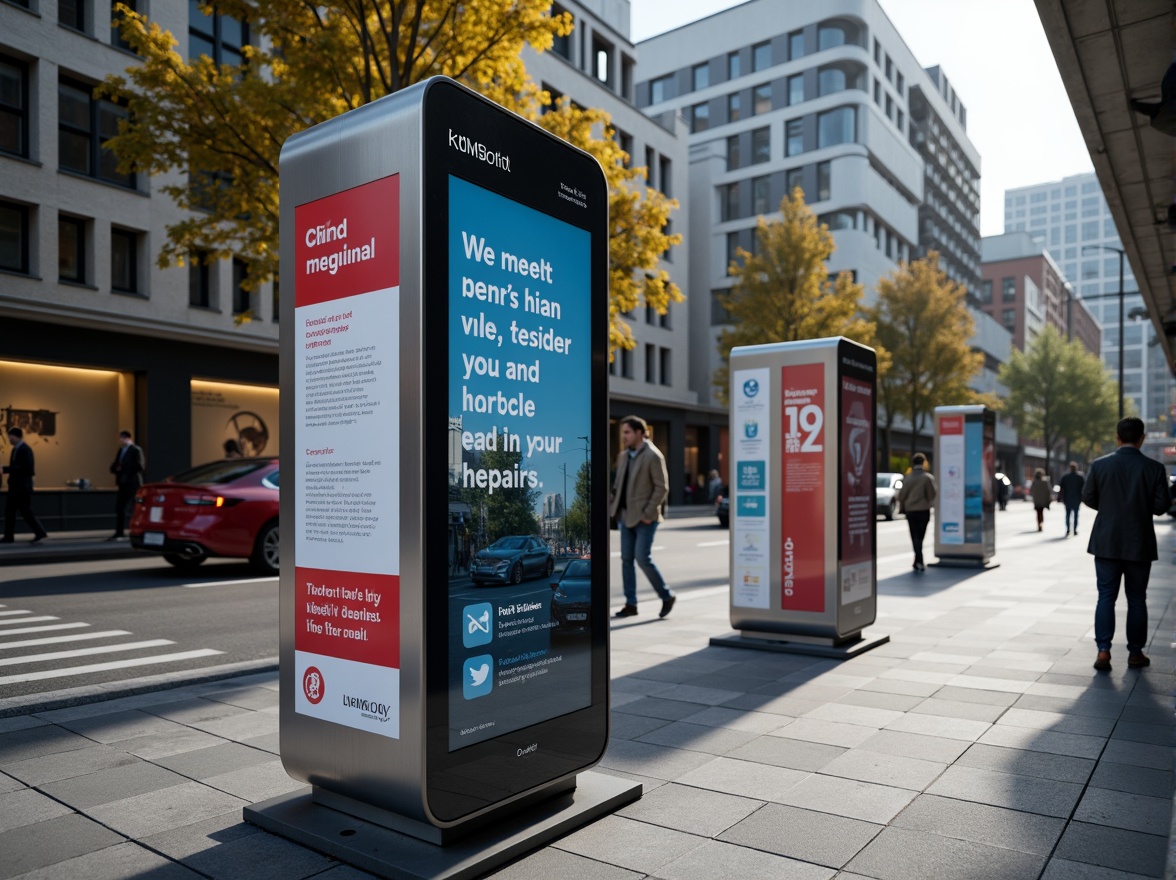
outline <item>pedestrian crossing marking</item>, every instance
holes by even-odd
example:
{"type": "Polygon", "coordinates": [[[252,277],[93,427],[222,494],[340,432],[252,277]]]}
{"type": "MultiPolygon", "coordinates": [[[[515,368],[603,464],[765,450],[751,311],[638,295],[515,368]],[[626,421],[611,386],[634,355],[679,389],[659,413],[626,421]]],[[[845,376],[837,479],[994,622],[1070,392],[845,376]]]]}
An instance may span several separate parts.
{"type": "Polygon", "coordinates": [[[62,659],[108,653],[120,652],[172,645],[176,642],[165,639],[154,639],[144,641],[76,649],[0,659],[0,667],[16,665],[27,663],[46,662],[62,659]]]}
{"type": "Polygon", "coordinates": [[[0,686],[4,685],[66,677],[83,674],[186,660],[217,655],[225,652],[212,649],[199,649],[191,651],[101,663],[82,666],[5,676],[0,676],[0,686]]]}
{"type": "Polygon", "coordinates": [[[270,577],[229,581],[213,581],[183,584],[184,588],[199,588],[225,586],[250,585],[272,582],[277,583],[278,577],[270,577]]]}
{"type": "Polygon", "coordinates": [[[9,610],[5,611],[0,611],[0,616],[7,616],[20,615],[31,614],[32,612],[25,610],[9,610]]]}
{"type": "Polygon", "coordinates": [[[0,642],[0,651],[14,648],[38,646],[117,636],[130,635],[129,631],[114,630],[116,631],[104,631],[71,635],[66,635],[23,640],[11,642],[0,642]]]}
{"type": "Polygon", "coordinates": [[[32,627],[28,627],[4,631],[0,631],[0,637],[5,637],[22,634],[88,627],[91,625],[83,622],[74,622],[70,623],[58,624],[32,627]]]}
{"type": "Polygon", "coordinates": [[[54,616],[34,616],[30,617],[25,617],[8,620],[0,620],[0,626],[21,624],[25,623],[58,620],[61,618],[54,616]]]}

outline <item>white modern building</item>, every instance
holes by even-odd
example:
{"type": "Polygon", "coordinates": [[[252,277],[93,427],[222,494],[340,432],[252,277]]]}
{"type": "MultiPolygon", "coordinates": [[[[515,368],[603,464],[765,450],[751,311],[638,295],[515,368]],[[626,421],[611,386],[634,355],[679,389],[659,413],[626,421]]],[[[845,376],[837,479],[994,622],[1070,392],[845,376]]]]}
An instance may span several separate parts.
{"type": "Polygon", "coordinates": [[[1101,354],[1109,373],[1117,379],[1121,340],[1122,344],[1124,395],[1132,400],[1156,442],[1172,434],[1171,408],[1176,401],[1176,386],[1162,346],[1154,343],[1155,330],[1149,321],[1129,259],[1120,257],[1123,246],[1102,189],[1094,172],[1006,191],[1004,199],[1004,224],[1006,233],[1024,230],[1040,245],[1047,249],[1102,327],[1101,354]],[[1120,265],[1123,273],[1123,306],[1124,324],[1120,338],[1120,265]]]}
{"type": "Polygon", "coordinates": [[[705,395],[718,363],[717,338],[728,317],[715,298],[732,285],[727,270],[739,247],[752,251],[757,218],[777,216],[781,199],[799,185],[811,207],[833,232],[837,249],[829,261],[830,272],[850,271],[869,290],[900,261],[914,259],[935,248],[948,274],[972,290],[979,279],[979,157],[966,132],[967,111],[939,67],[924,70],[875,0],[830,0],[817,5],[751,0],[640,43],[636,101],[653,119],[682,119],[690,128],[690,279],[695,300],[710,305],[709,320],[699,320],[692,331],[691,385],[705,395]]]}

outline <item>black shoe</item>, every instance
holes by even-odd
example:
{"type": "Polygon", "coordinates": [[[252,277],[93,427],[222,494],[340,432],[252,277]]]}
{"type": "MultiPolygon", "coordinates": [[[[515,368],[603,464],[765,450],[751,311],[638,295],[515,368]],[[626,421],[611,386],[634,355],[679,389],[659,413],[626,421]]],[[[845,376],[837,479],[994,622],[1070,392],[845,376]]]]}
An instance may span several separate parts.
{"type": "Polygon", "coordinates": [[[676,596],[671,596],[671,597],[663,601],[661,609],[659,613],[659,618],[664,618],[671,612],[676,600],[676,596]]]}
{"type": "Polygon", "coordinates": [[[32,545],[37,544],[47,538],[47,534],[42,534],[35,537],[28,542],[32,545]]]}
{"type": "Polygon", "coordinates": [[[1111,669],[1111,656],[1110,651],[1106,651],[1100,650],[1097,655],[1093,665],[1094,670],[1106,671],[1111,669]]]}
{"type": "Polygon", "coordinates": [[[1128,663],[1129,668],[1142,668],[1150,665],[1150,658],[1141,652],[1129,654],[1128,663]]]}
{"type": "Polygon", "coordinates": [[[636,606],[626,604],[614,614],[614,618],[623,618],[637,615],[638,611],[636,606]]]}

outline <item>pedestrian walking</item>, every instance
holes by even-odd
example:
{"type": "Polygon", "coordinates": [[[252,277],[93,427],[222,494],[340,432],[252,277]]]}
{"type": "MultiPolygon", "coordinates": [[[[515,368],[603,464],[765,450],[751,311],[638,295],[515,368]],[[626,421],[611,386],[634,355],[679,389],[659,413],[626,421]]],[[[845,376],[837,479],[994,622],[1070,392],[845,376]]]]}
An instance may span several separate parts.
{"type": "Polygon", "coordinates": [[[1046,477],[1043,469],[1037,468],[1030,488],[1030,495],[1034,505],[1036,514],[1037,529],[1040,533],[1043,529],[1044,511],[1050,507],[1052,499],[1052,488],[1046,477]]]}
{"type": "Polygon", "coordinates": [[[903,478],[903,484],[898,493],[898,500],[906,517],[915,556],[912,568],[917,572],[925,571],[923,552],[923,544],[930,517],[930,513],[937,496],[936,484],[933,476],[925,470],[925,456],[921,453],[917,453],[911,458],[912,470],[903,478]]]}
{"type": "Polygon", "coordinates": [[[1152,561],[1158,559],[1157,544],[1152,517],[1167,513],[1170,504],[1167,475],[1164,464],[1144,456],[1140,450],[1145,436],[1145,427],[1141,418],[1129,417],[1119,421],[1116,429],[1117,451],[1093,461],[1083,487],[1082,501],[1097,512],[1086,552],[1094,555],[1098,595],[1094,624],[1097,653],[1094,668],[1105,671],[1111,669],[1111,647],[1115,629],[1115,608],[1121,581],[1125,588],[1127,603],[1126,636],[1129,668],[1141,668],[1151,664],[1142,649],[1147,638],[1148,622],[1146,595],[1152,561]]]}
{"type": "Polygon", "coordinates": [[[1078,470],[1077,462],[1070,461],[1069,466],[1069,472],[1062,476],[1060,483],[1060,497],[1065,509],[1066,527],[1066,535],[1078,535],[1078,516],[1082,498],[1082,493],[1085,480],[1078,470]]]}
{"type": "Polygon", "coordinates": [[[661,509],[668,493],[668,474],[663,454],[646,439],[647,423],[638,416],[628,416],[621,420],[620,436],[623,448],[617,459],[615,480],[610,498],[609,515],[619,521],[623,588],[626,604],[613,616],[622,618],[638,614],[635,564],[639,566],[662,602],[659,618],[669,614],[676,600],[650,555],[656,528],[663,518],[661,509]]]}
{"type": "Polygon", "coordinates": [[[34,488],[35,458],[33,451],[23,440],[23,430],[18,427],[11,427],[6,434],[12,447],[9,464],[2,467],[2,472],[8,475],[8,490],[6,499],[4,535],[0,543],[14,543],[15,522],[18,512],[35,535],[29,543],[36,544],[48,536],[32,511],[32,500],[34,488]]]}
{"type": "Polygon", "coordinates": [[[108,540],[117,540],[125,537],[124,532],[127,508],[132,502],[138,489],[143,485],[144,459],[142,449],[134,443],[130,431],[124,430],[119,432],[119,448],[115,458],[110,467],[110,472],[115,475],[117,490],[115,511],[116,515],[116,531],[108,540]]]}
{"type": "Polygon", "coordinates": [[[713,469],[709,472],[707,485],[708,491],[708,500],[712,505],[716,502],[719,496],[723,494],[723,485],[721,477],[718,471],[713,469]]]}

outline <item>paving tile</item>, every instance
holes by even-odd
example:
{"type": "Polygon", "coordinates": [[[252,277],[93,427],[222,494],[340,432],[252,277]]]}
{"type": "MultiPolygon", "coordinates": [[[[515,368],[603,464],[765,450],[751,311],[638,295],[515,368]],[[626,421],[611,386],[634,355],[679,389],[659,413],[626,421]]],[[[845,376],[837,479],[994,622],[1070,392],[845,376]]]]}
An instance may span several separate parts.
{"type": "MultiPolygon", "coordinates": [[[[639,873],[550,847],[533,853],[499,871],[486,875],[497,880],[549,880],[560,877],[573,878],[580,880],[640,880],[644,875],[639,873]]],[[[325,880],[335,880],[334,870],[318,876],[325,880]]],[[[365,879],[371,875],[364,874],[365,879]]]]}
{"type": "Polygon", "coordinates": [[[1171,771],[1172,767],[1173,751],[1171,747],[1111,739],[1108,743],[1100,760],[1111,762],[1171,771]]]}
{"type": "Polygon", "coordinates": [[[272,761],[272,755],[237,743],[224,742],[208,748],[192,750],[158,758],[154,763],[187,777],[198,780],[272,761]]]}
{"type": "Polygon", "coordinates": [[[1049,753],[1007,748],[977,743],[971,746],[957,761],[956,765],[1019,775],[1049,779],[1057,781],[1082,784],[1088,780],[1095,765],[1094,760],[1058,755],[1049,753]]]}
{"type": "Polygon", "coordinates": [[[88,810],[88,814],[113,829],[133,839],[140,839],[168,829],[200,821],[209,817],[241,809],[248,802],[195,782],[188,782],[183,784],[121,800],[114,801],[88,810]]]}
{"type": "Polygon", "coordinates": [[[26,786],[20,780],[2,773],[0,773],[0,794],[22,789],[26,786]]]}
{"type": "Polygon", "coordinates": [[[1170,799],[1173,795],[1173,775],[1167,771],[1129,765],[1112,763],[1104,760],[1099,762],[1090,781],[1091,786],[1105,789],[1170,799]]]}
{"type": "Polygon", "coordinates": [[[552,845],[560,849],[645,874],[655,874],[661,867],[690,854],[705,842],[704,838],[669,829],[638,822],[614,815],[610,815],[559,840],[552,845]]]}
{"type": "Polygon", "coordinates": [[[1006,726],[997,724],[978,739],[979,743],[1003,747],[1045,752],[1070,756],[1097,759],[1102,752],[1107,740],[1101,737],[1006,726]]]}
{"type": "Polygon", "coordinates": [[[209,777],[203,781],[206,785],[255,803],[306,787],[305,783],[291,778],[286,772],[280,760],[271,760],[266,763],[253,765],[215,776],[209,777]]]}
{"type": "Polygon", "coordinates": [[[892,826],[933,833],[943,836],[1045,856],[1049,855],[1065,826],[1065,819],[1048,817],[968,801],[923,794],[919,796],[892,822],[892,826]]]}
{"type": "Polygon", "coordinates": [[[88,818],[75,813],[66,815],[22,827],[0,834],[0,853],[4,853],[0,865],[0,878],[10,878],[47,866],[63,862],[78,856],[125,842],[122,837],[88,818]]]}
{"type": "Polygon", "coordinates": [[[997,806],[1049,816],[1068,817],[1082,793],[1082,786],[1077,784],[978,769],[957,764],[947,769],[933,785],[928,788],[927,793],[997,806]]]}
{"type": "Polygon", "coordinates": [[[857,690],[862,691],[914,696],[929,697],[941,688],[938,684],[918,682],[910,682],[898,680],[889,680],[879,678],[857,690]]]}
{"type": "Polygon", "coordinates": [[[1123,711],[1119,719],[1121,723],[1157,724],[1162,725],[1171,725],[1173,721],[1173,715],[1171,707],[1159,708],[1151,708],[1137,707],[1128,705],[1123,711]]]}
{"type": "Polygon", "coordinates": [[[257,710],[278,707],[279,693],[270,689],[259,687],[237,687],[235,688],[209,692],[202,696],[206,700],[217,702],[248,709],[257,710]]]}
{"type": "Polygon", "coordinates": [[[224,813],[199,821],[142,838],[141,843],[175,860],[182,860],[201,852],[238,839],[263,832],[256,826],[243,821],[240,811],[224,813]]]}
{"type": "MultiPolygon", "coordinates": [[[[977,677],[1005,682],[1012,681],[1030,682],[1038,680],[1043,674],[1043,670],[1037,670],[1004,666],[987,665],[978,667],[974,666],[962,671],[961,675],[977,677]]],[[[1004,688],[988,688],[986,689],[1004,690],[1004,688]]]]}
{"type": "Polygon", "coordinates": [[[992,677],[957,675],[949,679],[945,684],[963,689],[973,689],[1018,694],[1024,693],[1035,684],[1030,681],[1022,681],[992,677]]]}
{"type": "Polygon", "coordinates": [[[19,715],[6,718],[0,718],[0,734],[37,727],[46,726],[49,722],[39,717],[30,715],[19,715]]]}
{"type": "Polygon", "coordinates": [[[1115,727],[1115,723],[1112,719],[1068,714],[1012,707],[1005,712],[996,723],[1000,725],[1042,730],[1058,733],[1067,733],[1108,738],[1115,727]]]}
{"type": "Polygon", "coordinates": [[[1117,719],[1124,710],[1116,703],[1068,698],[1027,694],[1021,696],[1014,705],[1017,708],[1061,713],[1081,716],[1117,719]]]}
{"type": "Polygon", "coordinates": [[[740,691],[712,688],[699,687],[694,685],[677,684],[660,693],[659,696],[665,699],[675,700],[706,705],[719,705],[742,695],[740,691]]]}
{"type": "Polygon", "coordinates": [[[643,695],[649,695],[666,690],[673,686],[665,683],[642,678],[636,675],[630,675],[618,674],[614,660],[613,675],[611,686],[612,691],[627,693],[635,693],[643,695]]]}
{"type": "Polygon", "coordinates": [[[873,735],[876,729],[851,724],[815,719],[806,716],[797,719],[771,732],[770,735],[779,737],[848,748],[858,745],[873,735]]]}
{"type": "Polygon", "coordinates": [[[839,747],[772,736],[762,736],[732,751],[728,757],[774,765],[798,770],[817,771],[846,750],[839,747]]]}
{"type": "Polygon", "coordinates": [[[1176,743],[1176,731],[1171,723],[1161,725],[1126,722],[1120,722],[1115,727],[1111,739],[1154,744],[1162,746],[1170,746],[1176,743]]]}
{"type": "Polygon", "coordinates": [[[1013,705],[1019,699],[1016,694],[1000,691],[982,690],[949,686],[941,687],[933,696],[938,699],[1006,707],[1013,705]]]}
{"type": "Polygon", "coordinates": [[[71,730],[96,742],[107,744],[119,742],[141,736],[177,732],[182,729],[182,725],[170,720],[136,710],[127,711],[58,722],[60,726],[71,730]]]}
{"type": "Polygon", "coordinates": [[[95,745],[91,747],[31,759],[8,765],[6,771],[28,785],[39,785],[115,767],[138,763],[136,758],[118,749],[103,745],[95,745]]]}
{"type": "Polygon", "coordinates": [[[1055,857],[1153,877],[1163,876],[1167,853],[1167,836],[1151,835],[1133,831],[1074,821],[1068,825],[1056,850],[1055,857]]]}
{"type": "Polygon", "coordinates": [[[682,784],[765,801],[779,801],[786,791],[807,777],[808,773],[804,771],[718,756],[711,761],[681,776],[677,781],[682,784]]]}
{"type": "Polygon", "coordinates": [[[877,732],[861,744],[858,748],[890,755],[920,759],[945,764],[952,763],[971,746],[970,742],[946,738],[883,729],[877,732]]]}
{"type": "Polygon", "coordinates": [[[35,790],[28,787],[0,795],[0,834],[18,828],[52,819],[72,812],[70,808],[35,790]]]}
{"type": "Polygon", "coordinates": [[[832,868],[841,868],[877,835],[882,826],[844,817],[777,804],[769,804],[721,835],[721,840],[832,868]]]}
{"type": "Polygon", "coordinates": [[[249,737],[257,737],[278,731],[278,712],[264,711],[250,711],[240,714],[214,719],[191,722],[189,726],[226,739],[237,740],[249,737]]]}
{"type": "Polygon", "coordinates": [[[666,780],[650,777],[606,767],[598,764],[592,771],[641,783],[646,794],[664,785],[669,784],[666,780]]]}
{"type": "Polygon", "coordinates": [[[907,712],[924,700],[920,697],[912,695],[892,694],[859,690],[854,691],[839,699],[837,703],[859,706],[892,710],[903,712],[907,712]]]}
{"type": "Polygon", "coordinates": [[[678,749],[633,741],[612,741],[601,761],[602,766],[637,774],[672,781],[707,762],[711,758],[708,753],[678,749]]]}
{"type": "Polygon", "coordinates": [[[638,715],[619,713],[615,713],[610,716],[609,733],[611,739],[630,740],[635,739],[670,723],[666,720],[638,715]]]}
{"type": "Polygon", "coordinates": [[[259,834],[237,839],[188,857],[184,863],[203,875],[219,880],[240,880],[243,865],[249,865],[248,880],[297,880],[319,874],[334,863],[332,859],[293,842],[263,831],[259,834]]]}
{"type": "Polygon", "coordinates": [[[205,732],[181,726],[178,730],[138,737],[120,742],[117,746],[126,752],[148,760],[154,760],[189,751],[208,748],[226,743],[225,739],[205,732]]]}
{"type": "Polygon", "coordinates": [[[706,790],[688,785],[671,783],[664,786],[621,809],[616,815],[704,837],[714,837],[743,819],[762,806],[762,801],[706,790]]]}
{"type": "Polygon", "coordinates": [[[614,714],[629,714],[671,721],[680,720],[698,712],[701,707],[696,703],[642,696],[637,700],[618,707],[613,707],[614,714]]]}
{"type": "Polygon", "coordinates": [[[1112,869],[1055,857],[1049,863],[1045,871],[1042,875],[1041,880],[1147,880],[1144,875],[1140,874],[1124,872],[1112,869]]]}
{"type": "Polygon", "coordinates": [[[1036,880],[1045,862],[1042,856],[958,839],[946,838],[936,834],[890,826],[848,864],[848,868],[879,880],[977,880],[984,878],[995,880],[1036,880]]]}
{"type": "Polygon", "coordinates": [[[886,725],[885,729],[967,741],[976,741],[992,726],[986,722],[909,713],[886,725]]]}
{"type": "Polygon", "coordinates": [[[760,694],[749,693],[723,703],[723,707],[732,709],[753,711],[789,717],[798,717],[824,704],[820,700],[805,700],[782,696],[772,697],[760,694]]]}
{"type": "Polygon", "coordinates": [[[152,880],[198,880],[200,875],[181,865],[171,861],[132,842],[127,842],[81,855],[20,875],[20,880],[66,880],[70,878],[84,878],[88,880],[123,880],[130,877],[145,878],[152,880]]]}
{"type": "Polygon", "coordinates": [[[903,715],[901,711],[850,705],[834,702],[823,706],[806,714],[805,718],[862,726],[875,729],[880,729],[903,715]]]}
{"type": "MultiPolygon", "coordinates": [[[[736,877],[745,880],[828,880],[836,873],[833,869],[791,859],[781,856],[719,841],[707,841],[690,853],[658,869],[657,876],[660,880],[713,880],[720,877],[736,877]]],[[[547,880],[554,876],[571,876],[570,874],[558,875],[552,874],[542,879],[547,880]]]]}
{"type": "Polygon", "coordinates": [[[994,723],[1001,715],[1007,711],[1006,707],[987,704],[935,698],[931,698],[921,702],[910,710],[913,713],[994,723]]]}
{"type": "Polygon", "coordinates": [[[1074,821],[1103,825],[1151,834],[1166,835],[1170,832],[1172,803],[1171,797],[1154,797],[1091,787],[1087,788],[1073,817],[1074,821]]]}
{"type": "Polygon", "coordinates": [[[820,773],[919,791],[927,787],[946,769],[947,764],[882,753],[862,748],[849,751],[830,762],[822,768],[820,773]]]}
{"type": "Polygon", "coordinates": [[[681,720],[694,724],[721,727],[758,734],[768,733],[778,729],[788,722],[779,715],[737,710],[721,706],[707,708],[681,720]]]}
{"type": "Polygon", "coordinates": [[[95,746],[94,741],[55,725],[39,725],[34,727],[22,728],[0,735],[0,770],[9,765],[35,758],[95,746]]]}
{"type": "Polygon", "coordinates": [[[185,778],[166,769],[144,761],[137,761],[133,764],[115,767],[46,784],[40,787],[45,793],[69,805],[80,812],[89,812],[92,807],[161,790],[188,782],[185,778]]]}
{"type": "Polygon", "coordinates": [[[880,824],[886,824],[905,807],[917,794],[913,791],[846,778],[816,774],[812,774],[786,791],[779,799],[780,803],[797,807],[880,824]]]}
{"type": "Polygon", "coordinates": [[[647,743],[712,754],[726,754],[758,737],[755,733],[724,728],[711,727],[683,722],[672,722],[638,738],[637,742],[647,743]]]}

